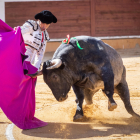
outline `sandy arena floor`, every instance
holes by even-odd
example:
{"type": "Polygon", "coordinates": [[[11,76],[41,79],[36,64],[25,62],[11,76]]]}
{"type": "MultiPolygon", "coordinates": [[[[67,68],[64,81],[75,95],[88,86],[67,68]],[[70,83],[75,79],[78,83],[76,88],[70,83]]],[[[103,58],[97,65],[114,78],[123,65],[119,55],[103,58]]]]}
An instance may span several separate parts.
{"type": "MultiPolygon", "coordinates": [[[[140,140],[140,121],[133,120],[131,116],[126,111],[122,101],[120,99],[117,94],[113,95],[118,105],[117,109],[113,112],[109,112],[107,108],[108,108],[107,97],[100,91],[95,94],[93,98],[94,104],[87,107],[84,103],[83,107],[85,116],[84,122],[72,122],[74,113],[75,115],[76,106],[75,99],[75,95],[71,89],[69,93],[69,98],[65,101],[60,103],[56,101],[47,85],[43,81],[43,77],[39,75],[36,88],[36,112],[35,116],[40,119],[49,123],[47,126],[41,128],[29,130],[22,130],[14,126],[12,132],[12,137],[8,139],[11,140],[53,140],[64,139],[97,140],[140,140]]],[[[126,67],[127,71],[127,81],[129,86],[131,98],[131,102],[134,109],[140,115],[140,48],[135,48],[133,49],[129,49],[117,50],[120,54],[126,67]]],[[[0,140],[7,140],[5,134],[7,127],[11,123],[0,109],[0,140]]],[[[49,58],[53,55],[51,53],[47,54],[48,57],[45,56],[44,60],[49,58]]]]}

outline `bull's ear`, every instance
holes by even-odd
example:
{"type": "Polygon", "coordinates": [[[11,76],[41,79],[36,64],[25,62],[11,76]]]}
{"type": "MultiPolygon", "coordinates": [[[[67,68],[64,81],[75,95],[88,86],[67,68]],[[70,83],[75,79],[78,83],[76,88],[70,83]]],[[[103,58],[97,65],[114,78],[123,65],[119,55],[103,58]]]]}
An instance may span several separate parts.
{"type": "Polygon", "coordinates": [[[62,69],[64,69],[66,65],[64,61],[59,68],[62,69]]]}

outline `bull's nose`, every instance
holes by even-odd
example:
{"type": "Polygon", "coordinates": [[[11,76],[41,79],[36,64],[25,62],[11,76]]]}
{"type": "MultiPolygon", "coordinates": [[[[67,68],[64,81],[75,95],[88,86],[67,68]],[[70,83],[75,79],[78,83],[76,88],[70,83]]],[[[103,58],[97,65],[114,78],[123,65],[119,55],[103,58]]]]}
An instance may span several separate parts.
{"type": "Polygon", "coordinates": [[[61,102],[67,99],[68,97],[68,95],[65,96],[67,97],[61,97],[59,98],[59,102],[61,102]]]}

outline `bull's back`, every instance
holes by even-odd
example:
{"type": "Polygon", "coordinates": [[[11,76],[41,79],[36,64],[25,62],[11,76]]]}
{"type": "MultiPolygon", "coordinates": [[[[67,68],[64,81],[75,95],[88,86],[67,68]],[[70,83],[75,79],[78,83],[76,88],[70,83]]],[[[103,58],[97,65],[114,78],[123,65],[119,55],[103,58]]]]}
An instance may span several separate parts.
{"type": "MultiPolygon", "coordinates": [[[[105,43],[101,40],[97,38],[91,37],[87,38],[86,36],[87,42],[88,42],[93,44],[97,46],[95,47],[99,50],[99,54],[101,53],[102,55],[102,52],[106,54],[107,55],[102,56],[104,55],[99,56],[102,57],[107,56],[108,57],[108,61],[112,64],[111,65],[114,75],[114,84],[117,85],[119,84],[122,78],[123,70],[124,67],[123,66],[122,58],[121,57],[116,50],[107,44],[105,43]]],[[[99,82],[99,85],[101,85],[103,84],[99,82]]],[[[102,59],[104,59],[103,57],[102,59]]]]}

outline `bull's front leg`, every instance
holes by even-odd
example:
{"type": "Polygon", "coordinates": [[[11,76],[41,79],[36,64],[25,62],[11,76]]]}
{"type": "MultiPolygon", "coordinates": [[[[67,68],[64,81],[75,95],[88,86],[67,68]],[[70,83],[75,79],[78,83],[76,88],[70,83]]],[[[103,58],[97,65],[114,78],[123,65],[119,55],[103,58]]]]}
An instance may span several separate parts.
{"type": "Polygon", "coordinates": [[[84,98],[84,89],[81,88],[75,85],[71,86],[73,87],[74,92],[76,96],[76,100],[77,106],[76,112],[73,118],[73,121],[75,121],[79,120],[83,118],[83,111],[82,106],[84,98]]]}

